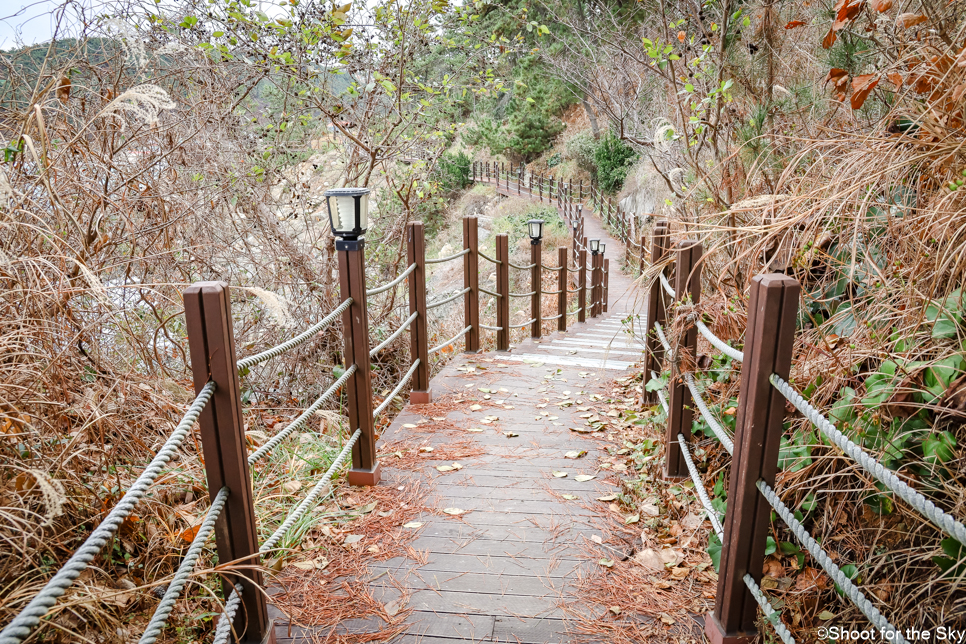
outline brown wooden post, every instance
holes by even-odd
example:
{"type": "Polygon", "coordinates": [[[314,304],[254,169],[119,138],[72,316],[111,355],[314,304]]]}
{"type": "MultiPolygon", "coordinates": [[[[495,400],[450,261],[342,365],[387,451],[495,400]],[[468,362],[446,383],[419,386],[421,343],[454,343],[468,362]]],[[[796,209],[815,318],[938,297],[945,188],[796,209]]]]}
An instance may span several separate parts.
{"type": "Polygon", "coordinates": [[[595,257],[594,264],[595,265],[593,278],[594,290],[592,312],[594,317],[599,317],[601,313],[602,278],[603,266],[602,262],[603,258],[602,254],[598,253],[595,257]]]}
{"type": "Polygon", "coordinates": [[[531,197],[532,197],[533,191],[533,177],[532,172],[531,172],[528,178],[528,191],[531,197]]]}
{"type": "Polygon", "coordinates": [[[540,338],[542,334],[542,313],[541,309],[542,287],[542,269],[541,265],[542,255],[542,240],[531,240],[531,263],[533,266],[531,269],[531,290],[533,294],[531,297],[531,316],[534,320],[531,326],[531,338],[540,338]]]}
{"type": "Polygon", "coordinates": [[[639,261],[640,269],[640,274],[643,275],[645,268],[645,261],[646,239],[646,235],[642,234],[641,237],[640,263],[639,261]]]}
{"type": "Polygon", "coordinates": [[[558,313],[560,316],[558,319],[557,330],[563,332],[567,331],[567,311],[569,275],[568,266],[568,251],[566,247],[558,247],[558,282],[557,287],[560,292],[558,295],[558,313]]]}
{"type": "Polygon", "coordinates": [[[509,253],[508,236],[505,232],[496,236],[496,258],[497,262],[496,273],[496,291],[499,295],[496,302],[497,310],[497,325],[501,330],[497,332],[497,351],[509,351],[510,340],[509,287],[509,253]]]}
{"type": "Polygon", "coordinates": [[[583,246],[577,251],[578,261],[578,305],[579,309],[578,316],[578,322],[585,322],[588,313],[587,306],[587,238],[583,237],[583,246]]]}
{"type": "Polygon", "coordinates": [[[542,176],[538,176],[538,181],[539,195],[540,201],[542,204],[543,200],[543,178],[542,176]]]}
{"type": "Polygon", "coordinates": [[[579,199],[583,201],[584,195],[583,183],[582,179],[579,182],[579,199]]]}
{"type": "Polygon", "coordinates": [[[603,275],[601,303],[602,303],[602,312],[604,313],[608,312],[608,303],[609,271],[609,259],[602,259],[603,267],[603,275]]]}
{"type": "MultiPolygon", "coordinates": [[[[677,440],[678,434],[683,434],[686,439],[690,440],[693,415],[693,404],[690,391],[684,381],[682,365],[679,360],[673,360],[671,366],[669,388],[669,410],[666,437],[667,450],[664,473],[667,479],[687,478],[689,474],[677,440]]],[[[700,300],[701,257],[703,252],[702,243],[692,240],[684,240],[677,243],[673,249],[676,253],[675,278],[675,301],[680,303],[689,302],[696,306],[700,300]]],[[[681,348],[679,354],[691,355],[693,360],[697,354],[697,328],[692,325],[684,333],[684,337],[677,339],[681,348]]],[[[674,342],[673,338],[668,338],[669,342],[674,342]]],[[[665,329],[666,337],[669,331],[665,329]]]]}
{"type": "Polygon", "coordinates": [[[523,176],[523,172],[522,168],[518,171],[517,176],[517,188],[518,196],[521,195],[521,188],[523,176]]]}
{"type": "Polygon", "coordinates": [[[408,278],[410,313],[419,313],[410,327],[411,345],[411,356],[413,360],[418,358],[420,362],[415,371],[411,381],[410,403],[415,405],[432,403],[432,392],[429,387],[430,369],[428,350],[428,327],[426,289],[425,236],[422,222],[411,222],[407,228],[407,264],[416,264],[416,268],[408,278]]]}
{"type": "MultiPolygon", "coordinates": [[[[667,310],[670,303],[670,298],[666,293],[659,279],[655,278],[650,287],[647,303],[645,350],[645,381],[650,380],[652,371],[659,374],[663,371],[662,366],[664,355],[664,349],[653,329],[653,325],[657,321],[663,328],[667,317],[667,310]]],[[[661,263],[669,252],[670,240],[670,230],[667,220],[661,220],[655,223],[650,250],[652,266],[661,263]]],[[[655,392],[645,392],[646,399],[652,403],[658,399],[655,392]]],[[[663,269],[666,274],[668,269],[663,269]]]]}
{"type": "Polygon", "coordinates": [[[465,336],[465,351],[471,353],[479,352],[480,345],[479,308],[479,266],[478,243],[478,220],[476,216],[463,216],[463,233],[464,249],[470,250],[464,257],[464,288],[471,289],[464,295],[464,326],[472,326],[465,336]]]}
{"type": "Polygon", "coordinates": [[[736,426],[727,506],[715,608],[705,621],[705,631],[712,644],[734,644],[751,641],[756,635],[757,603],[743,582],[744,575],[749,574],[760,584],[771,508],[755,486],[759,478],[774,487],[786,404],[785,399],[768,381],[772,373],[788,380],[793,350],[800,286],[793,278],[779,274],[755,275],[751,284],[736,426]]]}
{"type": "MultiPolygon", "coordinates": [[[[351,297],[353,301],[343,314],[344,358],[347,367],[351,364],[356,365],[356,371],[346,383],[349,427],[361,430],[361,435],[353,449],[352,467],[348,474],[348,481],[351,485],[374,486],[380,481],[380,467],[376,457],[376,441],[372,402],[373,396],[371,383],[369,333],[365,272],[365,239],[352,240],[336,239],[336,249],[338,260],[341,297],[351,297]]],[[[418,318],[412,325],[418,324],[418,318]]]]}
{"type": "Polygon", "coordinates": [[[209,495],[212,499],[225,486],[230,490],[226,505],[215,526],[216,546],[220,562],[238,562],[239,567],[223,574],[222,583],[226,598],[236,582],[243,585],[242,601],[245,608],[236,613],[234,627],[238,633],[245,633],[240,641],[261,643],[270,631],[265,595],[259,588],[265,583],[261,572],[257,567],[260,563],[253,495],[247,459],[247,448],[233,335],[229,286],[222,282],[199,282],[187,288],[183,295],[194,388],[197,395],[210,380],[216,384],[216,390],[198,418],[209,495]]]}

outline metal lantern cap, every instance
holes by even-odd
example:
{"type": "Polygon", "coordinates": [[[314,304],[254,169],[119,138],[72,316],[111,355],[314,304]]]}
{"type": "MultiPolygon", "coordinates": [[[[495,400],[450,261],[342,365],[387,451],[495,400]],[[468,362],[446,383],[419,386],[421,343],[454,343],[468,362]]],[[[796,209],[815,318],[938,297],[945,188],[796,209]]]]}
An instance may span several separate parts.
{"type": "Polygon", "coordinates": [[[600,252],[600,239],[589,239],[589,247],[592,253],[596,255],[600,252]]]}
{"type": "Polygon", "coordinates": [[[606,245],[605,243],[600,243],[599,248],[599,250],[600,254],[604,254],[606,245]]]}
{"type": "Polygon", "coordinates": [[[544,220],[540,219],[532,219],[527,222],[529,236],[530,236],[532,245],[538,243],[542,237],[542,231],[544,223],[544,220]]]}
{"type": "Polygon", "coordinates": [[[368,201],[370,189],[358,187],[328,189],[324,194],[328,208],[330,223],[334,235],[347,240],[354,240],[365,234],[368,226],[368,201]]]}

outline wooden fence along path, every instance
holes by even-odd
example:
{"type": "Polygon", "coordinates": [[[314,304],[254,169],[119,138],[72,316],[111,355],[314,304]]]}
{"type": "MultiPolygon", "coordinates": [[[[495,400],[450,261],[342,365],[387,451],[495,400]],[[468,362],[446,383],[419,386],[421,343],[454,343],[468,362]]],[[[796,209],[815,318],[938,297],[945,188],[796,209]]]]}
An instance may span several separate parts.
{"type": "Polygon", "coordinates": [[[424,642],[472,641],[551,642],[568,640],[567,618],[598,609],[571,597],[585,544],[601,530],[590,499],[619,491],[617,473],[598,469],[595,445],[570,429],[585,426],[579,414],[599,384],[642,360],[647,375],[670,371],[669,385],[654,395],[666,412],[665,477],[693,481],[695,492],[723,546],[714,612],[704,618],[704,631],[713,644],[744,642],[755,636],[759,607],[786,644],[795,642],[758,585],[761,579],[770,510],[774,510],[812,557],[889,642],[906,642],[875,596],[868,596],[836,565],[774,490],[786,399],[846,455],[950,537],[966,545],[966,527],[854,444],[788,384],[799,295],[799,284],[785,275],[760,275],[752,281],[743,351],[719,340],[702,320],[686,313],[700,297],[702,246],[696,240],[672,239],[666,222],[655,222],[651,241],[640,238],[636,219],[616,209],[591,187],[588,196],[602,220],[583,216],[584,188],[489,165],[473,164],[473,179],[493,185],[500,193],[553,203],[573,232],[572,247],[558,249],[557,265],[542,266],[540,232],[534,228],[530,265],[511,264],[506,234],[497,236],[495,258],[480,251],[475,218],[464,219],[464,250],[447,258],[426,258],[421,223],[408,226],[408,267],[390,283],[367,290],[360,214],[366,192],[354,190],[356,222],[336,218],[342,303],[300,335],[256,355],[236,360],[227,284],[194,284],[183,295],[197,398],[154,459],[71,559],[0,633],[0,644],[22,643],[97,556],[144,497],[198,421],[211,504],[139,643],[152,644],[159,638],[211,535],[215,537],[220,570],[226,601],[213,642],[331,641],[346,633],[371,634],[365,641],[424,642]],[[307,518],[349,462],[347,481],[373,493],[411,493],[412,505],[370,514],[386,526],[381,544],[346,538],[342,545],[377,553],[393,541],[406,544],[405,554],[351,572],[308,568],[293,586],[272,585],[269,595],[285,612],[268,605],[258,562],[277,555],[293,527],[307,518]],[[342,320],[347,370],[302,415],[250,454],[242,419],[239,378],[342,320]],[[341,394],[351,431],[337,458],[267,539],[260,542],[253,505],[252,474],[263,457],[306,425],[317,409],[341,394]],[[676,356],[695,353],[698,334],[743,366],[735,435],[728,434],[703,402],[700,372],[684,371],[676,356]],[[724,522],[712,508],[690,455],[690,430],[694,413],[700,413],[734,459],[724,522]],[[369,358],[408,331],[413,362],[398,384],[374,406],[369,358]],[[400,328],[375,347],[370,347],[367,298],[407,286],[411,312],[400,328]],[[622,324],[639,309],[629,280],[597,249],[600,241],[629,269],[645,269],[645,254],[664,269],[646,293],[646,324],[622,324]],[[426,264],[462,261],[465,287],[456,295],[429,302],[425,287],[426,264]],[[346,592],[340,623],[313,627],[314,582],[329,583],[333,574],[346,592]],[[463,330],[442,344],[429,348],[428,310],[463,298],[463,330]],[[376,420],[406,390],[410,400],[377,445],[376,420]],[[466,349],[430,382],[430,359],[458,342],[466,349]],[[529,272],[530,292],[510,292],[510,270],[529,272]],[[496,264],[494,290],[479,284],[480,261],[496,264]],[[529,320],[512,321],[509,300],[529,301],[529,320]],[[400,466],[401,447],[427,456],[414,467],[400,466]],[[352,619],[353,610],[367,601],[379,606],[368,619],[352,619]],[[494,333],[497,352],[479,353],[481,334],[494,333]],[[669,338],[670,319],[685,316],[682,336],[669,338]],[[511,347],[512,329],[528,330],[530,338],[511,347]],[[544,271],[555,275],[556,289],[544,291],[544,271]],[[544,315],[551,302],[556,314],[544,315]]]}

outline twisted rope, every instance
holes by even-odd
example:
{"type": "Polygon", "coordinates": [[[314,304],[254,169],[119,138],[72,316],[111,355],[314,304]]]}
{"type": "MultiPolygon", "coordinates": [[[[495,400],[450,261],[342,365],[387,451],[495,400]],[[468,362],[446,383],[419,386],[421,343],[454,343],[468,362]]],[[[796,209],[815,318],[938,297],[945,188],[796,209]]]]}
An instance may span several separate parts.
{"type": "Polygon", "coordinates": [[[669,414],[669,408],[665,397],[662,391],[658,390],[657,392],[658,399],[664,410],[665,414],[669,414]]]}
{"type": "Polygon", "coordinates": [[[559,295],[565,292],[566,292],[565,288],[564,290],[546,291],[542,291],[541,294],[544,295],[559,295]]]}
{"type": "Polygon", "coordinates": [[[773,374],[768,378],[774,387],[814,425],[820,429],[832,442],[919,512],[948,534],[961,543],[966,545],[966,526],[939,508],[932,502],[911,487],[854,443],[813,407],[790,385],[777,375],[773,374]]]}
{"type": "Polygon", "coordinates": [[[517,298],[530,297],[536,294],[536,291],[530,291],[532,292],[524,293],[508,293],[508,296],[512,298],[517,298]]]}
{"type": "Polygon", "coordinates": [[[881,633],[892,633],[893,637],[887,637],[888,641],[900,644],[908,644],[899,631],[887,621],[868,599],[839,568],[778,497],[774,490],[764,481],[760,480],[755,484],[764,497],[790,529],[797,539],[809,552],[845,594],[881,633]]]}
{"type": "Polygon", "coordinates": [[[744,356],[743,352],[732,347],[712,333],[700,319],[695,318],[693,321],[698,330],[710,343],[724,354],[742,363],[744,356]]]}
{"type": "Polygon", "coordinates": [[[528,270],[533,268],[537,265],[535,263],[531,263],[531,264],[525,266],[521,266],[513,264],[512,262],[508,262],[508,265],[513,268],[521,270],[528,270]]]}
{"type": "Polygon", "coordinates": [[[568,312],[568,315],[576,315],[584,309],[584,307],[580,307],[578,308],[572,312],[568,312]]]}
{"type": "Polygon", "coordinates": [[[652,324],[664,349],[667,353],[671,353],[672,349],[664,334],[662,326],[656,321],[652,324]]]}
{"type": "Polygon", "coordinates": [[[329,398],[337,392],[356,371],[357,367],[353,364],[309,407],[302,412],[299,417],[248,457],[248,464],[252,465],[258,461],[266,455],[292,433],[302,427],[329,398]]]}
{"type": "Polygon", "coordinates": [[[336,459],[312,489],[276,530],[259,549],[259,553],[265,553],[274,549],[278,543],[288,531],[304,514],[317,498],[327,487],[335,472],[339,470],[361,435],[361,429],[357,429],[343,447],[336,459]]]}
{"type": "Polygon", "coordinates": [[[420,362],[420,358],[416,358],[410,368],[387,398],[374,410],[373,415],[374,418],[378,416],[383,410],[387,408],[393,399],[400,393],[404,386],[408,383],[420,362]]]}
{"type": "Polygon", "coordinates": [[[536,318],[531,318],[531,319],[527,321],[517,325],[510,325],[509,328],[511,329],[522,328],[527,326],[535,322],[536,318]]]}
{"type": "Polygon", "coordinates": [[[368,290],[366,292],[367,297],[370,296],[376,295],[389,290],[397,285],[411,273],[415,270],[417,264],[413,263],[402,273],[389,283],[383,286],[368,290]]]}
{"type": "Polygon", "coordinates": [[[772,625],[779,636],[785,644],[796,644],[794,638],[779,618],[779,614],[772,607],[769,600],[763,593],[756,582],[749,574],[745,574],[743,580],[749,590],[760,606],[766,618],[772,625]]]}
{"type": "Polygon", "coordinates": [[[562,317],[562,314],[557,314],[557,315],[550,317],[546,317],[542,318],[544,322],[545,321],[549,321],[558,319],[562,317]]]}
{"type": "Polygon", "coordinates": [[[440,301],[427,305],[427,310],[429,310],[443,305],[453,301],[459,298],[472,289],[469,287],[467,287],[450,297],[440,301]]]}
{"type": "Polygon", "coordinates": [[[490,296],[498,298],[502,297],[502,294],[496,293],[479,287],[479,291],[490,296]]]}
{"type": "Polygon", "coordinates": [[[212,644],[227,644],[232,631],[232,625],[234,621],[234,617],[241,602],[241,596],[243,592],[243,586],[240,584],[236,584],[225,605],[224,611],[220,617],[212,642],[212,644]]]}
{"type": "Polygon", "coordinates": [[[351,296],[319,322],[295,337],[285,342],[260,353],[238,361],[237,368],[241,371],[279,355],[303,343],[333,321],[347,309],[352,303],[351,296]]]}
{"type": "Polygon", "coordinates": [[[504,327],[496,326],[492,326],[480,324],[480,328],[492,331],[502,331],[504,327]]]}
{"type": "Polygon", "coordinates": [[[418,316],[418,312],[413,312],[405,322],[391,335],[385,340],[374,348],[370,350],[369,354],[371,358],[384,348],[401,335],[403,331],[405,331],[418,316]]]}
{"type": "Polygon", "coordinates": [[[562,267],[551,267],[545,266],[541,264],[541,269],[554,272],[558,272],[564,268],[562,267]]]}
{"type": "Polygon", "coordinates": [[[692,480],[695,487],[695,491],[699,498],[716,534],[723,543],[724,538],[724,532],[716,513],[707,494],[705,487],[697,469],[693,462],[687,443],[683,435],[679,433],[677,437],[680,447],[692,480]]]}
{"type": "Polygon", "coordinates": [[[88,566],[114,534],[124,519],[129,515],[185,439],[217,387],[210,381],[201,390],[175,429],[165,443],[142,473],[104,520],[44,587],[10,623],[0,633],[0,644],[18,644],[28,637],[40,620],[88,566]]]}
{"type": "Polygon", "coordinates": [[[469,325],[460,332],[458,334],[442,344],[430,349],[428,353],[431,355],[439,351],[445,347],[450,345],[463,336],[472,329],[472,325],[469,325]]]}
{"type": "Polygon", "coordinates": [[[167,620],[175,605],[203,550],[206,541],[214,529],[216,521],[223,510],[229,494],[229,489],[223,486],[213,500],[204,520],[191,543],[187,552],[140,639],[138,644],[154,644],[165,627],[167,620]]]}
{"type": "Polygon", "coordinates": [[[483,252],[479,250],[478,251],[478,255],[494,264],[498,265],[502,265],[502,260],[496,260],[490,257],[483,252]]]}
{"type": "Polygon", "coordinates": [[[467,248],[462,251],[452,255],[446,257],[430,259],[426,259],[425,262],[427,264],[434,264],[447,262],[458,258],[470,252],[470,248],[467,248]]]}
{"type": "Polygon", "coordinates": [[[662,286],[668,295],[675,298],[675,290],[672,288],[663,272],[659,273],[659,279],[662,286]]]}
{"type": "Polygon", "coordinates": [[[699,391],[698,391],[691,373],[684,374],[685,381],[700,412],[716,436],[729,453],[733,455],[734,447],[733,442],[724,429],[712,415],[699,391]]]}

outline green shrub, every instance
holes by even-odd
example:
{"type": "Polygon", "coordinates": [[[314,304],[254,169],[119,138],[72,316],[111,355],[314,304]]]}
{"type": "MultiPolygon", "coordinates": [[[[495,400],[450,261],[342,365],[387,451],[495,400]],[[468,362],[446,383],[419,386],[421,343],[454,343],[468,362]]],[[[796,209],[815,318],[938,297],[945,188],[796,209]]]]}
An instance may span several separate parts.
{"type": "Polygon", "coordinates": [[[595,152],[599,142],[593,136],[592,132],[588,129],[578,133],[569,140],[566,145],[566,153],[567,157],[575,162],[579,168],[592,174],[596,175],[597,168],[595,160],[595,152]]]}
{"type": "Polygon", "coordinates": [[[597,167],[598,182],[602,191],[606,193],[613,193],[620,190],[637,156],[636,152],[612,133],[609,133],[601,138],[594,152],[594,160],[597,167]]]}
{"type": "Polygon", "coordinates": [[[461,190],[469,186],[470,182],[471,159],[465,152],[461,151],[457,153],[444,153],[439,160],[436,171],[436,179],[444,192],[451,193],[461,190]]]}

